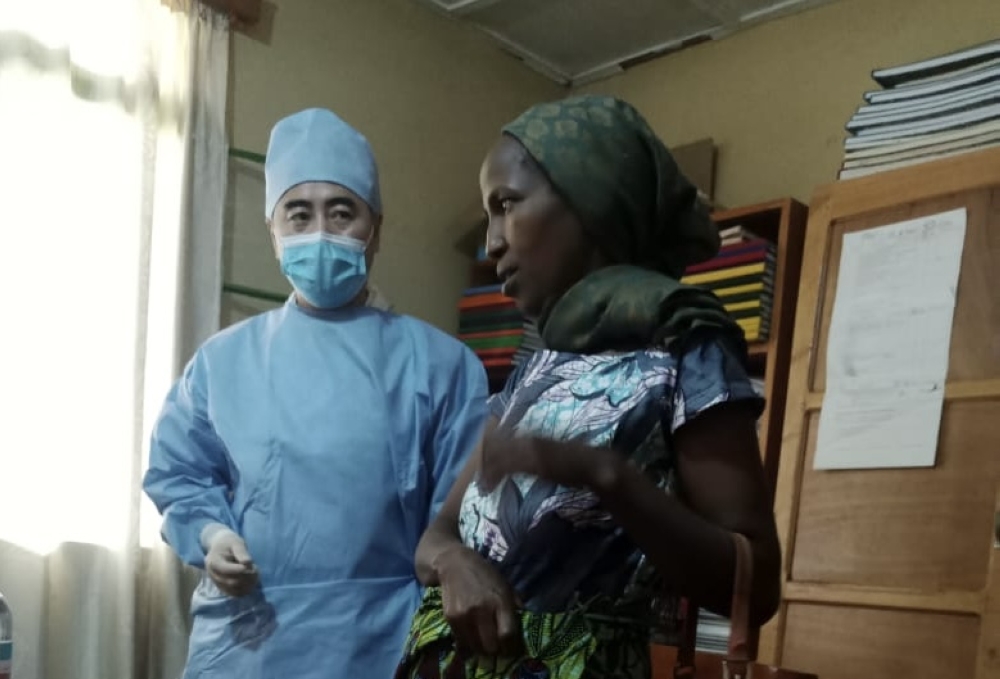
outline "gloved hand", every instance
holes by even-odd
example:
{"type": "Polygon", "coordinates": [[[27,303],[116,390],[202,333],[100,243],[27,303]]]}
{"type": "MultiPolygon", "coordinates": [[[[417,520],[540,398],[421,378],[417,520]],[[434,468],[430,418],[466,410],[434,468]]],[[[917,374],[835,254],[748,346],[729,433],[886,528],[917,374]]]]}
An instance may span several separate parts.
{"type": "Polygon", "coordinates": [[[205,564],[207,573],[222,592],[230,596],[239,597],[250,593],[256,585],[259,579],[258,572],[243,540],[240,536],[228,528],[219,524],[211,524],[202,531],[201,539],[202,545],[206,552],[205,564]]]}

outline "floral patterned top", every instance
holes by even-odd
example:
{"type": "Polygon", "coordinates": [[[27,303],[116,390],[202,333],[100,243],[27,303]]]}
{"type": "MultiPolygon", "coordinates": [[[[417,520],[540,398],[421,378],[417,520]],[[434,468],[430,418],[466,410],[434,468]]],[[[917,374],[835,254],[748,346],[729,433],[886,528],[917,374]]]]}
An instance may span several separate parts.
{"type": "MultiPolygon", "coordinates": [[[[625,454],[667,492],[674,492],[674,457],[670,436],[685,423],[716,404],[733,401],[754,401],[762,408],[763,402],[754,390],[737,351],[713,336],[703,336],[679,357],[667,351],[655,350],[587,355],[540,351],[519,367],[502,392],[491,398],[490,409],[503,428],[518,434],[532,434],[559,440],[576,440],[598,447],[612,447],[625,454]]],[[[589,490],[562,487],[532,476],[516,475],[506,479],[487,495],[472,481],[461,505],[459,528],[465,544],[493,562],[520,595],[527,610],[537,612],[565,611],[580,603],[600,599],[612,602],[615,609],[649,606],[649,601],[660,593],[654,573],[639,550],[589,490]]]]}

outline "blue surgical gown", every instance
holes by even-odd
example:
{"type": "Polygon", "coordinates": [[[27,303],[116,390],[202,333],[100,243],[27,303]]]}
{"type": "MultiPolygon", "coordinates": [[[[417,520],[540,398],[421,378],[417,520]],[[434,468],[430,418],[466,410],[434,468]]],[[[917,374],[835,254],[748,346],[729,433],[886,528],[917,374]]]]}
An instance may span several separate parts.
{"type": "Polygon", "coordinates": [[[454,339],[417,320],[368,308],[322,313],[305,311],[292,302],[219,333],[200,348],[170,393],[154,431],[144,488],[163,515],[162,535],[186,563],[205,566],[199,535],[208,523],[222,523],[242,535],[259,570],[261,586],[254,594],[237,599],[225,596],[204,576],[192,600],[193,626],[185,678],[191,679],[343,679],[354,678],[389,679],[400,659],[407,628],[421,595],[412,560],[419,538],[447,494],[460,467],[477,442],[486,416],[486,381],[483,367],[471,352],[454,339]]]}

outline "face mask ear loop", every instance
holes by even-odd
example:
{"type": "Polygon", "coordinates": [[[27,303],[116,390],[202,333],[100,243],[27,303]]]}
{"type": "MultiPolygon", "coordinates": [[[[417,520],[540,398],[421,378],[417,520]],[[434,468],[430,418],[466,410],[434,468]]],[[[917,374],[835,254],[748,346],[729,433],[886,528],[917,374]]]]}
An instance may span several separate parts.
{"type": "Polygon", "coordinates": [[[367,255],[369,247],[373,239],[376,228],[375,229],[374,225],[369,234],[364,246],[364,253],[367,255]]]}

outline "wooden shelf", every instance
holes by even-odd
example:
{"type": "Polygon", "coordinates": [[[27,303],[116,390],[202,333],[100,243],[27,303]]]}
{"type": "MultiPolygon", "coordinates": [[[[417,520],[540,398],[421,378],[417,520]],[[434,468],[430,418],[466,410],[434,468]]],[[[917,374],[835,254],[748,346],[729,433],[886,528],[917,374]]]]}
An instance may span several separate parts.
{"type": "MultiPolygon", "coordinates": [[[[759,423],[759,438],[762,459],[768,483],[773,492],[776,485],[782,446],[782,433],[785,414],[793,333],[807,217],[806,207],[792,199],[782,199],[713,213],[712,217],[720,229],[739,225],[776,245],[776,251],[770,324],[767,341],[751,342],[748,347],[748,371],[753,377],[763,377],[766,406],[759,423]]],[[[653,678],[673,677],[675,648],[654,644],[652,650],[653,678]]]]}
{"type": "MultiPolygon", "coordinates": [[[[764,378],[766,387],[765,394],[768,406],[761,423],[761,450],[768,478],[772,488],[776,478],[791,346],[791,330],[793,325],[807,214],[806,206],[790,198],[786,198],[712,213],[712,220],[721,228],[741,225],[758,236],[776,244],[775,276],[770,326],[767,340],[751,343],[748,348],[748,369],[752,376],[764,378]]],[[[497,283],[495,261],[472,261],[470,269],[470,287],[476,287],[497,283]]],[[[490,385],[492,391],[502,385],[502,381],[490,385]]]]}
{"type": "Polygon", "coordinates": [[[715,212],[711,216],[720,229],[739,225],[776,245],[776,254],[770,325],[767,340],[749,344],[748,372],[764,379],[767,405],[760,424],[761,453],[770,488],[775,486],[781,449],[781,435],[784,417],[794,318],[808,210],[804,205],[789,197],[748,206],[715,212]]]}
{"type": "MultiPolygon", "coordinates": [[[[770,488],[774,490],[782,448],[782,433],[785,414],[794,325],[807,217],[807,208],[793,199],[788,198],[714,213],[711,217],[720,228],[741,225],[756,235],[774,243],[776,250],[770,324],[767,340],[750,343],[748,347],[748,370],[753,376],[764,378],[766,407],[760,421],[759,436],[762,460],[770,488]]],[[[497,282],[494,263],[475,261],[470,268],[471,286],[482,286],[497,282]]],[[[665,646],[653,649],[653,676],[672,676],[672,657],[665,646]]],[[[491,381],[491,392],[502,388],[502,380],[491,381]]]]}

